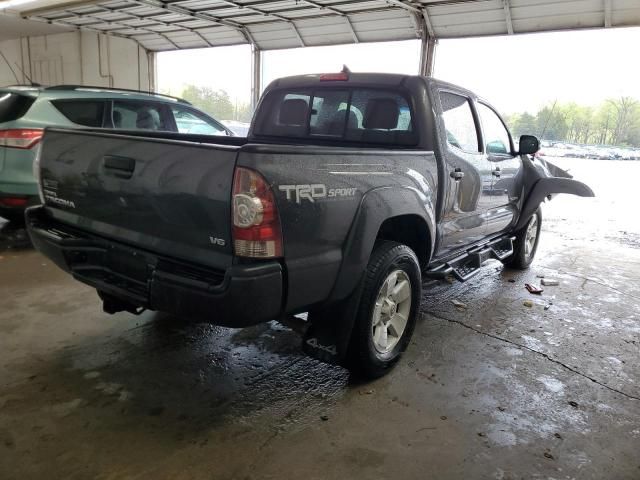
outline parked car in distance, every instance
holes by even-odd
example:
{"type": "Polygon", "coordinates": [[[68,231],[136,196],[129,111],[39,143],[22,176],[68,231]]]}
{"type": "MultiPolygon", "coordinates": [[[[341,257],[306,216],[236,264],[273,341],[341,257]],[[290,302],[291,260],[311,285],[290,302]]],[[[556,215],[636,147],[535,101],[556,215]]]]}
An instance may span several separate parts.
{"type": "Polygon", "coordinates": [[[232,136],[233,132],[219,122],[182,99],[140,91],[108,88],[66,85],[49,87],[15,86],[0,88],[0,217],[11,219],[21,218],[26,206],[39,203],[36,183],[32,165],[45,127],[55,126],[64,127],[83,127],[134,130],[144,130],[198,134],[232,136]]]}
{"type": "Polygon", "coordinates": [[[38,160],[43,205],[27,209],[27,227],[35,247],[75,278],[97,289],[106,312],[156,310],[233,327],[243,327],[308,312],[302,348],[315,358],[346,365],[369,378],[383,375],[396,363],[409,343],[420,310],[422,279],[453,276],[464,282],[478,272],[485,259],[496,259],[514,268],[527,268],[535,257],[542,220],[539,205],[557,192],[593,197],[591,189],[547,161],[531,157],[540,148],[535,137],[522,135],[517,152],[511,135],[495,109],[468,90],[424,76],[342,72],[337,74],[307,75],[274,80],[261,98],[247,137],[226,138],[153,132],[47,129],[38,160]]]}
{"type": "Polygon", "coordinates": [[[250,123],[243,122],[232,120],[222,120],[221,122],[237,136],[246,137],[248,134],[250,126],[250,123]]]}

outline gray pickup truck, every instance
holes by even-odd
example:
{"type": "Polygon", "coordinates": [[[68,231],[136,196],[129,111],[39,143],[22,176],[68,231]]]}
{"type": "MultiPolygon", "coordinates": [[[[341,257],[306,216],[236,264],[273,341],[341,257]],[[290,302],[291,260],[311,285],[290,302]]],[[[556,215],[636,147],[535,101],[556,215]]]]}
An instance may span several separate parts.
{"type": "Polygon", "coordinates": [[[324,361],[343,364],[369,378],[381,376],[396,363],[409,341],[420,309],[422,279],[453,276],[463,282],[477,272],[485,260],[493,258],[515,268],[527,268],[535,254],[541,226],[540,203],[558,192],[593,197],[591,189],[545,161],[532,156],[539,149],[536,137],[522,136],[517,149],[502,119],[488,103],[458,86],[419,76],[341,72],[337,74],[304,75],[276,80],[264,91],[247,138],[225,138],[164,132],[47,129],[37,163],[42,205],[27,210],[27,224],[34,246],[78,280],[96,288],[106,312],[156,310],[237,328],[308,312],[302,345],[307,353],[324,361]]]}

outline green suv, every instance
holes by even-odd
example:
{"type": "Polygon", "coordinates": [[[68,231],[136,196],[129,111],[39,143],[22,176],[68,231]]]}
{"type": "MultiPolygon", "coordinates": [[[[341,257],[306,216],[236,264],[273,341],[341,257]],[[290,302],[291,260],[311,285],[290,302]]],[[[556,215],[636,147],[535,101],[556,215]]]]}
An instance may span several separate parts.
{"type": "Polygon", "coordinates": [[[9,219],[20,219],[27,206],[39,203],[37,184],[32,171],[32,166],[44,128],[49,126],[102,128],[132,130],[149,130],[197,134],[234,136],[231,131],[213,118],[193,107],[187,101],[168,96],[131,90],[81,86],[62,85],[49,87],[16,86],[0,88],[0,216],[9,219]]]}

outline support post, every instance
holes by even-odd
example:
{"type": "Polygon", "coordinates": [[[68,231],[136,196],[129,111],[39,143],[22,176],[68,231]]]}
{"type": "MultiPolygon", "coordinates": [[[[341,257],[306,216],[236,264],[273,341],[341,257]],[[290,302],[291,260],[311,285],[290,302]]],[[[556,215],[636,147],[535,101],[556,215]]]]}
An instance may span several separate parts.
{"type": "Polygon", "coordinates": [[[423,29],[422,35],[420,55],[420,61],[419,74],[425,76],[432,76],[435,59],[435,55],[437,40],[426,32],[426,29],[423,29]]]}
{"type": "Polygon", "coordinates": [[[252,111],[255,111],[261,94],[262,78],[262,52],[256,44],[252,44],[251,49],[252,58],[251,81],[251,103],[252,111]]]}

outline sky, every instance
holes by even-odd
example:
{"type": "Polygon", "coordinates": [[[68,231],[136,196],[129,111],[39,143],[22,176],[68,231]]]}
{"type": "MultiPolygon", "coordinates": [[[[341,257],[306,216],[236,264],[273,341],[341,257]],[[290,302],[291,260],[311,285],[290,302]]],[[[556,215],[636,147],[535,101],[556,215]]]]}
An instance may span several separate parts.
{"type": "MultiPolygon", "coordinates": [[[[561,102],[573,101],[586,105],[596,105],[609,97],[630,96],[640,98],[640,65],[637,49],[640,44],[640,28],[603,29],[463,39],[440,40],[436,50],[435,77],[466,87],[487,100],[504,114],[526,111],[534,113],[540,108],[557,100],[561,102]]],[[[265,87],[272,79],[288,75],[339,71],[344,63],[353,71],[369,71],[417,74],[420,44],[417,40],[383,43],[304,48],[263,52],[263,79],[265,87]]],[[[186,83],[226,90],[239,103],[249,102],[251,70],[250,46],[239,46],[158,53],[158,83],[161,91],[179,96],[186,83]]]]}

